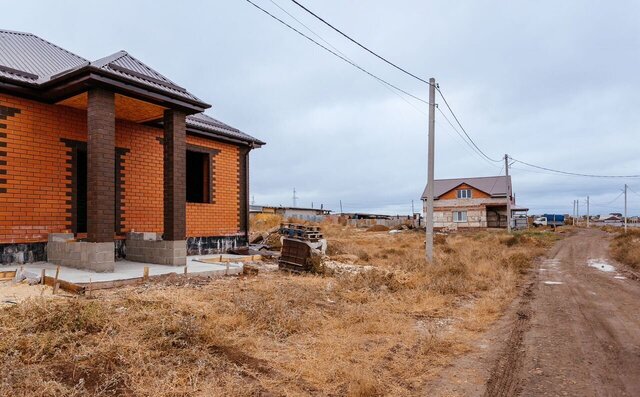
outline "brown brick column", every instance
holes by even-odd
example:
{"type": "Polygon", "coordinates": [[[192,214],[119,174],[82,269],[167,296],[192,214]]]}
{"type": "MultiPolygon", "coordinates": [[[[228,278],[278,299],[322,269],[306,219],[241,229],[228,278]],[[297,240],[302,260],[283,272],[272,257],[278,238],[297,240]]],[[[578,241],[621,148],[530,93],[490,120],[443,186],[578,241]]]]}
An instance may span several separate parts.
{"type": "Polygon", "coordinates": [[[179,240],[185,240],[186,236],[186,134],[185,113],[175,110],[164,110],[164,155],[163,159],[164,169],[164,240],[174,241],[179,240]]]}
{"type": "Polygon", "coordinates": [[[115,121],[114,93],[100,88],[91,88],[88,93],[87,122],[88,137],[87,148],[87,173],[88,177],[87,196],[87,241],[92,242],[113,242],[114,237],[115,215],[115,121]]]}

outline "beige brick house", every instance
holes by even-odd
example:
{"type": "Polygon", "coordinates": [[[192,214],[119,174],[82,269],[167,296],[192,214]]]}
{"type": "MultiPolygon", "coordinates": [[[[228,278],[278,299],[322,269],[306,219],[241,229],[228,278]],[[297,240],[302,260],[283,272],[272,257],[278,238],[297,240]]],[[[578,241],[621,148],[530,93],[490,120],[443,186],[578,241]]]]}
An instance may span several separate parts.
{"type": "MultiPolygon", "coordinates": [[[[512,192],[511,185],[511,179],[504,176],[494,176],[492,177],[485,177],[446,179],[435,180],[434,191],[434,227],[441,229],[447,228],[451,229],[466,228],[507,228],[507,202],[508,192],[512,192]]],[[[426,213],[427,188],[422,195],[424,213],[426,213]]],[[[515,208],[515,200],[511,194],[511,203],[515,208]]]]}

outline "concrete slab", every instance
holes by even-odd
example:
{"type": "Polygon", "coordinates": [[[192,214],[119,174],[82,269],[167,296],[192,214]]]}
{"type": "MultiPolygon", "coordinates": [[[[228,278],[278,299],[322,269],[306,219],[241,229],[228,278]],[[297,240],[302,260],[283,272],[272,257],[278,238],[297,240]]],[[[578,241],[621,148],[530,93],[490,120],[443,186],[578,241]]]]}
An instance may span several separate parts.
{"type": "MultiPolygon", "coordinates": [[[[183,274],[185,266],[175,266],[159,265],[121,260],[115,262],[115,271],[106,273],[61,266],[59,277],[62,280],[78,284],[93,282],[93,283],[125,280],[139,278],[143,275],[144,267],[149,267],[149,275],[153,276],[174,273],[183,274]]],[[[240,274],[243,269],[242,262],[216,263],[206,263],[199,260],[206,259],[221,258],[217,255],[208,255],[187,257],[188,274],[211,275],[240,274]]],[[[15,270],[21,267],[28,271],[39,274],[44,268],[47,276],[55,276],[56,265],[48,262],[37,262],[28,264],[0,266],[0,270],[15,270]]],[[[222,254],[223,259],[230,260],[242,258],[240,255],[222,254]]]]}

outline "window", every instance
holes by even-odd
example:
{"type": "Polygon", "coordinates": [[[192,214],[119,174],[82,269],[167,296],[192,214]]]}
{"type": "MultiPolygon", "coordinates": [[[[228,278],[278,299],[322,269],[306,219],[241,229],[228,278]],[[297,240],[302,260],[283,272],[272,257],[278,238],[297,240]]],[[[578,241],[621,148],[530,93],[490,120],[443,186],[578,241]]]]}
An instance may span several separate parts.
{"type": "Polygon", "coordinates": [[[187,150],[186,161],[186,201],[194,203],[211,203],[211,181],[210,172],[211,166],[209,153],[206,153],[187,150]]]}
{"type": "Polygon", "coordinates": [[[457,198],[472,198],[472,196],[471,189],[462,189],[457,191],[457,198]]]}
{"type": "Polygon", "coordinates": [[[454,211],[453,214],[453,222],[459,223],[463,222],[467,222],[467,211],[454,211]]]}

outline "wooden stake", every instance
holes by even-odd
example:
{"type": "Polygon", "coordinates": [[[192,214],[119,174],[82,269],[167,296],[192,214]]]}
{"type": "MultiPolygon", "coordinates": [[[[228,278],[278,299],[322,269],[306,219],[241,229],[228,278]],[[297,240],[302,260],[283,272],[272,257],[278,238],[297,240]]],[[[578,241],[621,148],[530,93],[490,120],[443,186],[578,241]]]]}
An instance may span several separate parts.
{"type": "Polygon", "coordinates": [[[92,295],[92,280],[90,277],[89,281],[88,296],[91,297],[92,295]]]}
{"type": "Polygon", "coordinates": [[[226,266],[225,275],[228,275],[229,269],[229,262],[226,262],[226,266]]]}
{"type": "Polygon", "coordinates": [[[41,284],[44,285],[45,285],[45,279],[46,273],[46,269],[42,269],[41,272],[41,284]]]}
{"type": "Polygon", "coordinates": [[[58,287],[59,289],[58,277],[59,279],[60,266],[56,266],[56,271],[53,283],[53,294],[55,295],[57,292],[58,287]]]}
{"type": "Polygon", "coordinates": [[[146,281],[148,280],[149,276],[149,267],[147,266],[145,266],[143,270],[143,280],[146,281]]]}
{"type": "Polygon", "coordinates": [[[188,272],[188,268],[185,264],[184,272],[185,276],[188,272]]]}

